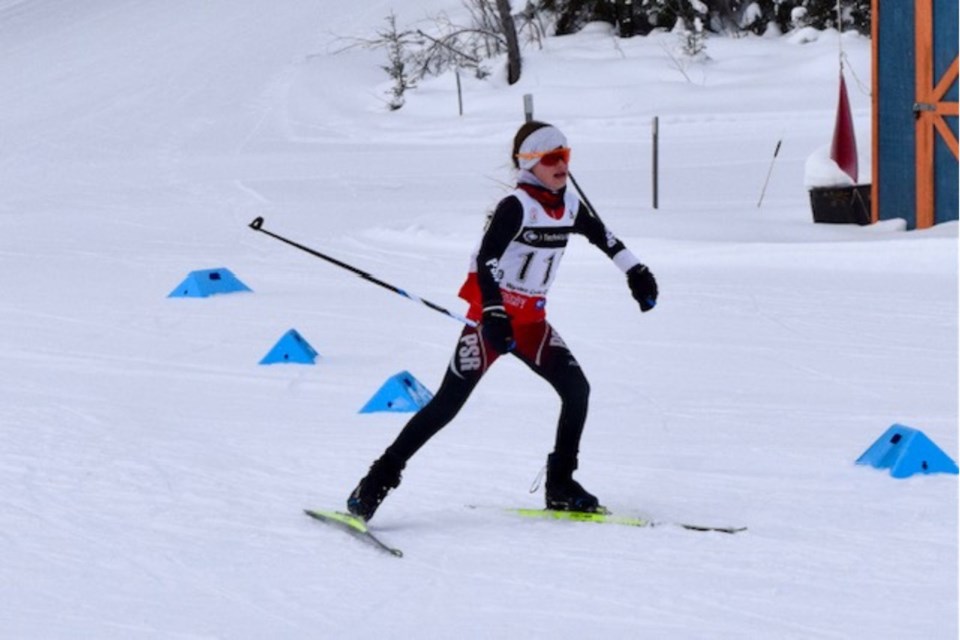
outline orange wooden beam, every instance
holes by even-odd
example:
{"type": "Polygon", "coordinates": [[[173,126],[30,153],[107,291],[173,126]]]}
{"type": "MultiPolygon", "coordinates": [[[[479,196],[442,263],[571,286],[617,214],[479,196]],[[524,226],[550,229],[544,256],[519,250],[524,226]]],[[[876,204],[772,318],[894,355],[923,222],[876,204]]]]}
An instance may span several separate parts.
{"type": "MultiPolygon", "coordinates": [[[[920,229],[934,226],[934,150],[935,134],[934,113],[926,110],[921,106],[915,125],[916,143],[916,227],[920,229]]],[[[933,104],[934,77],[933,70],[933,9],[932,0],[915,0],[915,102],[919,105],[933,104]]]]}
{"type": "Polygon", "coordinates": [[[958,116],[958,102],[944,102],[943,98],[949,89],[957,80],[960,75],[960,57],[954,59],[951,65],[932,91],[936,109],[933,119],[933,124],[955,157],[960,159],[960,151],[957,138],[944,120],[944,116],[958,116]]]}
{"type": "MultiPolygon", "coordinates": [[[[943,118],[938,114],[933,119],[933,123],[934,127],[944,140],[948,147],[956,158],[960,159],[960,145],[958,145],[958,140],[943,118]]],[[[953,115],[957,115],[955,110],[953,115]]]]}
{"type": "Polygon", "coordinates": [[[954,59],[950,66],[933,90],[933,95],[934,101],[941,101],[950,87],[957,79],[960,74],[960,57],[954,59]]]}

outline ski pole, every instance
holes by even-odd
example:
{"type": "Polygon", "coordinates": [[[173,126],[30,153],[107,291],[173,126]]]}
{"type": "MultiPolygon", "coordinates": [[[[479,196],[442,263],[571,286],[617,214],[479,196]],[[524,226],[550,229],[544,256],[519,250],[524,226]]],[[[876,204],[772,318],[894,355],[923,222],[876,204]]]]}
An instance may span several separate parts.
{"type": "Polygon", "coordinates": [[[263,228],[264,217],[257,217],[250,223],[249,227],[296,248],[351,272],[370,282],[411,300],[422,304],[434,310],[463,323],[468,326],[475,327],[477,323],[462,316],[452,312],[436,304],[409,293],[395,286],[381,280],[364,271],[299,243],[263,228]]]}
{"type": "Polygon", "coordinates": [[[772,173],[774,163],[781,148],[782,138],[777,143],[764,184],[758,202],[757,207],[760,208],[772,173]]]}
{"type": "Polygon", "coordinates": [[[583,191],[580,186],[575,179],[572,173],[568,171],[568,175],[573,185],[586,206],[594,216],[599,218],[599,216],[596,212],[596,210],[583,191]]]}

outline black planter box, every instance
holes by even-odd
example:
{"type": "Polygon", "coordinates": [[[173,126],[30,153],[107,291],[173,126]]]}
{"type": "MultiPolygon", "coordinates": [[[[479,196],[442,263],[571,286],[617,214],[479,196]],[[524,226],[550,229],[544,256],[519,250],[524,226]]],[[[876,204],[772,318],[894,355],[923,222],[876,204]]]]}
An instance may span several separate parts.
{"type": "Polygon", "coordinates": [[[872,222],[871,211],[871,184],[831,187],[815,187],[810,190],[810,198],[814,221],[820,223],[852,223],[860,225],[867,225],[872,222]]]}

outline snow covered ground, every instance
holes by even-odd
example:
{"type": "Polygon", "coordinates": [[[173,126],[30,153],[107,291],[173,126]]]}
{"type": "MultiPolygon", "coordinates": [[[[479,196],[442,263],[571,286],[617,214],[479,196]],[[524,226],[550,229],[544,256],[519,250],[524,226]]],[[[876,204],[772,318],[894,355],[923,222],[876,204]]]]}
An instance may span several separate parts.
{"type": "MultiPolygon", "coordinates": [[[[709,61],[679,70],[666,52],[677,40],[669,33],[618,41],[601,24],[526,51],[522,82],[507,87],[500,65],[486,82],[464,77],[464,115],[459,117],[454,76],[425,80],[400,112],[387,112],[383,52],[342,48],[343,37],[370,36],[393,6],[404,25],[442,9],[463,11],[453,0],[395,6],[383,0],[165,0],[0,0],[0,280],[4,297],[0,326],[0,636],[7,638],[957,638],[957,476],[935,475],[901,480],[852,462],[895,421],[920,429],[958,459],[957,224],[908,233],[896,221],[866,227],[814,225],[804,184],[806,160],[829,143],[836,103],[838,35],[830,33],[708,40],[709,61]],[[337,507],[408,416],[356,413],[384,380],[404,369],[435,390],[460,329],[457,323],[247,228],[251,219],[459,312],[456,294],[487,211],[509,186],[509,139],[522,120],[525,93],[534,94],[537,116],[562,126],[572,143],[574,175],[605,220],[656,273],[663,293],[656,311],[641,316],[616,268],[585,242],[573,240],[550,300],[550,316],[590,376],[593,392],[578,478],[618,514],[750,528],[740,535],[529,521],[466,505],[539,507],[543,497],[527,493],[552,444],[557,403],[549,388],[512,360],[497,364],[456,421],[417,456],[372,523],[380,536],[406,552],[399,561],[302,516],[302,507],[337,507]],[[192,299],[165,297],[191,270],[226,266],[256,292],[192,299]],[[289,328],[296,328],[322,355],[315,366],[256,364],[289,328]],[[651,118],[661,127],[660,208],[650,208],[651,118]],[[761,208],[757,204],[777,140],[784,141],[761,208]]],[[[869,40],[844,35],[862,168],[869,167],[869,40]]]]}

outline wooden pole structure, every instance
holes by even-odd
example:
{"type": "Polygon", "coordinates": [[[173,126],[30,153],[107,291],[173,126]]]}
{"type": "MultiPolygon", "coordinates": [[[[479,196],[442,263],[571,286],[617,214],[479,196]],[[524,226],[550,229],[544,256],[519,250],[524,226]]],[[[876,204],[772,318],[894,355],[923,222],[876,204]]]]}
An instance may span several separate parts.
{"type": "Polygon", "coordinates": [[[658,192],[659,172],[658,161],[659,153],[658,149],[659,143],[659,117],[654,115],[652,127],[652,205],[653,209],[658,209],[658,192]]]}

